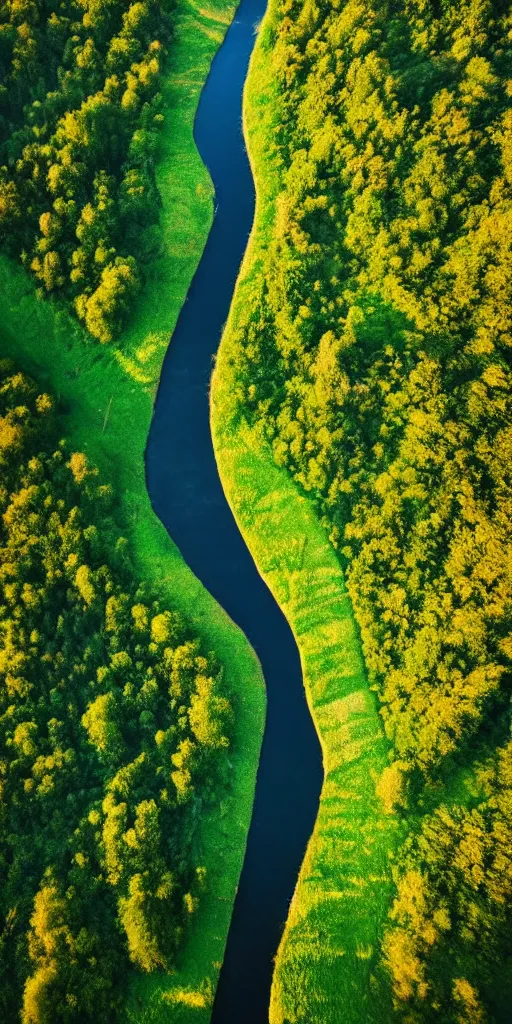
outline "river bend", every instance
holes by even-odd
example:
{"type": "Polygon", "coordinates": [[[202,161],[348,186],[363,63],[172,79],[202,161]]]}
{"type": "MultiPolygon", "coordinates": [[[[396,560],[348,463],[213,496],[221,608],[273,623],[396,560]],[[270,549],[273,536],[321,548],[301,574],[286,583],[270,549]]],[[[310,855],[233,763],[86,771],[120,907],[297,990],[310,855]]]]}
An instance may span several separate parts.
{"type": "Polygon", "coordinates": [[[261,578],[241,536],[223,492],[216,465],[209,424],[209,381],[254,216],[254,187],[242,134],[242,92],[257,25],[265,12],[265,0],[242,0],[203,88],[194,125],[195,141],[215,185],[215,216],[206,246],[183,306],[163,366],[146,453],[147,485],[153,507],[192,570],[247,636],[261,662],[267,690],[267,718],[258,773],[251,827],[212,1018],[213,1024],[266,1024],[273,964],[304,853],[316,816],[322,777],[320,748],[305,699],[298,651],[287,621],[261,578]]]}

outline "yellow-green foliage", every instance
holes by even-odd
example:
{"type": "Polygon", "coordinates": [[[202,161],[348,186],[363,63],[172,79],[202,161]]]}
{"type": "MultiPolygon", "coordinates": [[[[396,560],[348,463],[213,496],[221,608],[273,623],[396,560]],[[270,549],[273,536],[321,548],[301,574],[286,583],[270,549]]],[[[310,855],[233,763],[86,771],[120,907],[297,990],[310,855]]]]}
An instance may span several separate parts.
{"type": "Polygon", "coordinates": [[[32,382],[6,362],[0,364],[0,413],[17,438],[1,450],[0,527],[0,713],[2,798],[0,869],[3,919],[11,922],[0,943],[1,1019],[6,1024],[22,1019],[25,1024],[55,1024],[60,1021],[106,1019],[120,1007],[130,975],[130,963],[142,971],[171,970],[185,934],[185,924],[199,906],[200,889],[197,857],[198,807],[208,807],[223,792],[233,719],[222,673],[211,657],[207,658],[179,615],[164,608],[138,584],[104,497],[98,475],[83,458],[68,457],[63,441],[55,448],[56,425],[51,403],[42,403],[32,382]],[[171,766],[186,746],[188,750],[186,791],[177,783],[171,766]],[[132,629],[134,607],[152,621],[152,633],[132,629]]]}
{"type": "Polygon", "coordinates": [[[244,409],[263,424],[275,457],[313,497],[344,560],[370,678],[379,686],[387,732],[403,761],[430,774],[478,725],[499,696],[510,660],[503,642],[509,629],[512,589],[506,551],[511,512],[506,483],[511,468],[510,334],[511,112],[503,44],[510,27],[509,14],[492,11],[487,1],[445,5],[438,14],[430,4],[345,3],[304,5],[302,0],[284,0],[267,32],[267,75],[275,83],[273,160],[281,164],[274,229],[260,277],[238,327],[237,376],[244,409]]]}
{"type": "Polygon", "coordinates": [[[123,323],[141,285],[142,269],[158,244],[159,195],[156,188],[154,162],[158,135],[164,116],[161,111],[162,72],[173,27],[174,0],[141,0],[127,5],[117,0],[99,4],[95,0],[44,5],[36,0],[2,0],[1,9],[3,75],[0,107],[3,129],[0,148],[0,231],[4,248],[17,254],[40,283],[42,294],[56,292],[64,294],[90,333],[102,343],[111,341],[123,323]]]}
{"type": "MultiPolygon", "coordinates": [[[[230,430],[248,431],[261,453],[271,448],[274,461],[310,497],[344,567],[371,683],[378,696],[393,759],[374,763],[374,829],[415,828],[428,808],[459,800],[460,814],[471,815],[473,795],[462,786],[467,764],[504,741],[509,725],[512,574],[508,549],[511,526],[510,225],[511,189],[509,11],[484,0],[442,4],[275,0],[265,21],[250,73],[245,120],[259,190],[256,224],[217,373],[230,396],[230,430]]],[[[487,959],[487,978],[478,979],[478,943],[488,932],[501,949],[499,914],[482,912],[472,945],[418,941],[420,967],[407,952],[407,924],[392,940],[401,947],[394,961],[404,972],[404,987],[395,984],[395,1010],[389,997],[392,974],[383,968],[378,921],[385,919],[388,884],[376,884],[365,906],[375,931],[356,954],[359,965],[369,963],[373,988],[343,959],[341,936],[358,918],[333,897],[312,926],[307,882],[312,861],[310,891],[339,893],[346,859],[343,801],[338,793],[327,805],[325,795],[276,965],[270,1018],[273,1022],[383,1021],[403,1011],[405,1021],[436,1014],[436,996],[419,1017],[408,1017],[407,976],[417,974],[417,985],[439,974],[441,1021],[507,1020],[507,995],[499,1003],[487,959]],[[338,830],[324,830],[323,823],[333,814],[338,830]]],[[[443,888],[444,864],[438,860],[431,884],[443,888]]],[[[411,846],[411,884],[421,875],[411,846]]],[[[490,843],[491,817],[484,816],[484,845],[490,843]]],[[[364,827],[356,861],[368,846],[364,827]]],[[[504,991],[509,993],[509,969],[502,968],[504,991]]],[[[505,796],[511,780],[499,777],[505,796]]]]}
{"type": "Polygon", "coordinates": [[[408,840],[401,852],[395,873],[397,891],[383,945],[384,961],[392,979],[397,1019],[421,1023],[432,1013],[439,1019],[471,1024],[507,1019],[510,1007],[504,982],[512,916],[512,745],[509,741],[493,758],[475,769],[476,792],[470,808],[459,803],[441,804],[434,814],[426,816],[416,834],[408,840]]]}

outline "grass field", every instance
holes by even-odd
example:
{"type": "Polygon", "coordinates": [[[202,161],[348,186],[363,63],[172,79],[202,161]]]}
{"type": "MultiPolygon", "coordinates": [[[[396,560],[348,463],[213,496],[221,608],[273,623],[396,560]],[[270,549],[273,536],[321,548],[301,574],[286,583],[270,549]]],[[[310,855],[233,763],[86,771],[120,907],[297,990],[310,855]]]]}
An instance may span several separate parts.
{"type": "Polygon", "coordinates": [[[264,443],[234,414],[234,367],[239,312],[258,301],[262,253],[273,226],[275,198],[279,185],[278,163],[272,159],[274,126],[278,118],[278,103],[267,71],[266,45],[273,14],[271,2],[252,61],[245,96],[244,120],[257,189],[256,221],[239,279],[229,319],[217,360],[212,389],[212,424],[216,454],[224,486],[242,532],[260,570],[288,618],[300,650],[307,697],[322,746],[325,776],[317,821],[300,874],[276,964],[270,1008],[270,1024],[362,1024],[389,1019],[390,1007],[374,976],[380,933],[391,895],[390,859],[398,839],[399,823],[395,816],[385,814],[375,795],[375,782],[387,762],[387,748],[376,703],[367,683],[357,633],[339,562],[308,500],[299,491],[289,476],[277,467],[264,443]]]}
{"type": "Polygon", "coordinates": [[[224,35],[236,5],[232,0],[211,0],[205,3],[178,0],[178,29],[165,88],[166,122],[162,135],[158,180],[163,201],[161,253],[150,268],[146,291],[128,330],[120,342],[121,355],[92,342],[62,308],[38,300],[26,274],[4,258],[0,259],[0,292],[2,296],[1,354],[14,356],[18,364],[58,395],[65,415],[65,433],[74,450],[84,450],[117,490],[120,515],[140,577],[150,583],[158,595],[182,610],[203,640],[206,649],[214,650],[226,668],[236,711],[236,734],[232,759],[232,781],[223,803],[204,820],[201,837],[202,856],[211,881],[182,955],[179,972],[172,976],[139,977],[133,986],[126,1017],[135,1024],[170,1022],[201,1024],[207,1022],[224,948],[249,825],[265,709],[264,687],[260,667],[246,639],[193,576],[151,509],[145,483],[144,452],[162,360],[209,230],[213,212],[211,182],[193,143],[192,126],[197,102],[213,56],[224,35]]]}

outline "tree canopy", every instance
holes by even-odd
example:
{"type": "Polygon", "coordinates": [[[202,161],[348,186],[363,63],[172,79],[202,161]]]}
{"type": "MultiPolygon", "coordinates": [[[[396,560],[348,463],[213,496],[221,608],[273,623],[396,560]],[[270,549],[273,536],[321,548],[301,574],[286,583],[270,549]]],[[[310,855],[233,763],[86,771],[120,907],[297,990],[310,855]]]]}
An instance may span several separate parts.
{"type": "Polygon", "coordinates": [[[0,757],[0,1016],[3,1022],[30,1024],[116,1019],[130,971],[171,970],[206,881],[197,846],[197,830],[202,810],[221,793],[228,767],[232,712],[221,669],[176,611],[163,605],[138,582],[114,517],[115,496],[84,456],[59,439],[60,422],[53,400],[10,363],[0,361],[0,757]]]}
{"type": "MultiPolygon", "coordinates": [[[[487,794],[474,808],[460,778],[479,772],[486,757],[508,758],[512,647],[512,390],[511,383],[512,67],[510,6],[488,0],[383,2],[379,0],[281,0],[260,41],[273,128],[260,173],[268,160],[270,202],[275,203],[272,231],[253,273],[244,281],[244,299],[228,343],[239,417],[245,417],[313,502],[344,567],[371,684],[377,693],[393,759],[376,788],[387,809],[405,815],[413,832],[427,807],[433,812],[423,827],[439,846],[421,883],[425,888],[423,917],[405,917],[407,881],[417,878],[426,839],[420,831],[398,869],[395,928],[387,942],[389,956],[411,942],[411,979],[400,979],[400,956],[394,958],[396,1004],[407,1020],[474,1021],[504,1019],[509,1005],[492,1010],[490,956],[478,974],[479,947],[499,949],[509,923],[510,895],[503,879],[495,904],[480,913],[493,881],[487,850],[503,855],[497,831],[510,828],[510,800],[504,797],[499,825],[487,794]],[[459,874],[450,875],[450,860],[473,836],[476,819],[480,831],[459,874]],[[470,939],[461,924],[463,905],[476,915],[470,939]],[[452,778],[460,779],[459,799],[448,798],[452,778]],[[445,921],[454,920],[458,905],[457,941],[445,921]],[[442,986],[435,976],[442,966],[447,971],[442,986]],[[466,904],[463,872],[470,872],[466,904]]],[[[501,771],[496,787],[510,788],[509,772],[501,771]]]]}
{"type": "Polygon", "coordinates": [[[119,333],[143,280],[143,265],[156,246],[154,226],[158,219],[160,201],[155,181],[154,164],[158,135],[163,118],[160,89],[163,65],[172,31],[174,0],[136,0],[132,4],[116,0],[57,0],[47,3],[36,0],[2,0],[0,7],[0,242],[8,252],[17,255],[38,281],[43,294],[62,295],[92,335],[105,344],[119,333]]]}

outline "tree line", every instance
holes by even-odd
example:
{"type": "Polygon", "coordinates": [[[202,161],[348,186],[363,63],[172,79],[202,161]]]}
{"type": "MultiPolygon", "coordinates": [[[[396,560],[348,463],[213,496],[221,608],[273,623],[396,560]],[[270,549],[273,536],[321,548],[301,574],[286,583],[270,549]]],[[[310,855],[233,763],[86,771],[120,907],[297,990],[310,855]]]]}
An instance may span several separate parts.
{"type": "Polygon", "coordinates": [[[160,201],[154,174],[155,152],[163,119],[161,90],[162,70],[173,28],[174,0],[136,0],[131,4],[116,0],[59,0],[45,4],[38,0],[0,0],[0,242],[7,252],[18,257],[38,282],[42,294],[61,295],[90,332],[101,343],[110,342],[120,331],[144,278],[144,264],[159,250],[158,223],[160,201]]]}
{"type": "Polygon", "coordinates": [[[138,582],[115,518],[115,495],[84,455],[62,441],[54,400],[10,362],[0,362],[0,821],[0,1017],[5,1024],[53,1024],[72,1021],[117,1021],[131,970],[171,970],[207,881],[198,846],[198,826],[205,808],[223,791],[229,766],[232,711],[220,664],[202,646],[179,614],[138,582]]]}
{"type": "Polygon", "coordinates": [[[480,1021],[506,1018],[507,1006],[496,1007],[491,998],[495,977],[491,954],[478,966],[479,948],[493,949],[506,969],[504,938],[510,925],[509,861],[494,889],[492,858],[502,859],[511,816],[509,750],[512,643],[512,574],[510,551],[512,516],[511,260],[512,229],[511,7],[501,0],[409,1],[282,0],[261,39],[275,104],[271,161],[279,178],[273,230],[259,270],[248,283],[231,344],[238,410],[271,446],[276,463],[286,468],[313,501],[344,566],[372,687],[376,690],[394,757],[377,786],[386,806],[406,814],[415,837],[399,862],[393,930],[385,948],[398,1012],[407,1020],[480,1021]],[[452,807],[441,800],[454,774],[479,778],[487,758],[498,758],[497,783],[482,795],[475,779],[452,807]],[[409,967],[400,964],[406,942],[410,947],[409,967]],[[401,983],[401,970],[418,974],[401,983]],[[412,879],[419,895],[406,894],[412,879]],[[420,824],[428,805],[433,815],[420,824]]]}

